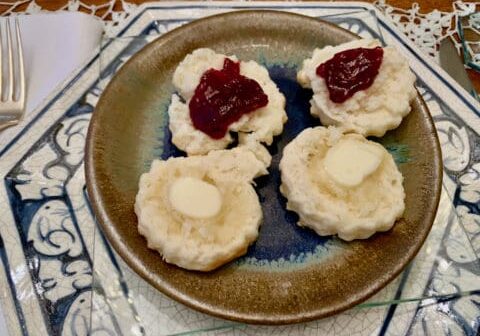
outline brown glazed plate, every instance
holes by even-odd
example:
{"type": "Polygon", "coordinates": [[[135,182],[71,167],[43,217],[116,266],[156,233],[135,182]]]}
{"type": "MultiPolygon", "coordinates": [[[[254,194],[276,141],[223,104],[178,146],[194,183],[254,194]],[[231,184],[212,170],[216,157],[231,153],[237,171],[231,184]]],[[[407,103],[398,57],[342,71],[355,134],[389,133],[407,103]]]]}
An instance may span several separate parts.
{"type": "Polygon", "coordinates": [[[89,196],[101,228],[111,244],[132,269],[156,288],[172,298],[200,311],[224,318],[250,323],[279,324],[302,322],[338,313],[367,299],[395,278],[420,249],[433,223],[440,195],[442,170],[440,149],[434,126],[426,106],[419,95],[412,103],[412,111],[399,127],[379,140],[394,156],[403,175],[406,194],[406,212],[389,232],[376,234],[370,239],[346,243],[334,237],[319,237],[309,230],[296,226],[297,215],[285,210],[285,200],[279,193],[280,178],[278,168],[283,147],[305,128],[320,125],[319,120],[309,116],[309,100],[313,92],[301,88],[295,81],[296,72],[303,59],[310,56],[314,48],[337,44],[358,38],[347,31],[326,22],[300,15],[274,11],[240,11],[210,17],[193,22],[167,33],[145,47],[124,65],[108,85],[96,107],[89,129],[86,153],[86,177],[89,196]],[[149,169],[152,160],[182,155],[172,144],[168,126],[167,108],[174,90],[171,81],[174,69],[187,54],[200,47],[208,47],[225,54],[234,54],[244,60],[254,59],[268,68],[272,78],[287,98],[288,121],[283,132],[269,148],[273,158],[269,176],[258,179],[256,189],[262,205],[264,219],[257,242],[249,248],[247,255],[215,271],[207,273],[187,271],[164,262],[158,253],[147,248],[146,240],[137,232],[137,221],[133,207],[140,175],[149,169]]]}

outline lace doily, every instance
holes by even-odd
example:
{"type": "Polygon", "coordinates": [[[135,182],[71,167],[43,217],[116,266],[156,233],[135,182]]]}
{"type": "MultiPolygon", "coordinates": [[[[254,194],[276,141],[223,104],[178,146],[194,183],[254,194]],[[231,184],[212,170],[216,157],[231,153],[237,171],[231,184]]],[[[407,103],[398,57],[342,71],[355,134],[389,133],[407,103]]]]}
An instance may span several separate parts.
{"type": "MultiPolygon", "coordinates": [[[[445,12],[434,10],[427,14],[420,13],[421,8],[418,3],[412,3],[411,9],[402,9],[393,7],[387,4],[385,0],[379,0],[374,3],[376,7],[394,22],[396,26],[410,38],[419,48],[432,57],[438,62],[438,47],[441,40],[447,37],[453,37],[459,50],[462,46],[461,39],[457,29],[462,26],[480,35],[479,29],[480,25],[480,15],[474,15],[478,3],[457,1],[452,3],[452,12],[445,12]]],[[[105,35],[114,36],[117,27],[134,12],[137,6],[124,0],[110,0],[101,5],[89,4],[79,0],[70,0],[59,10],[80,11],[101,17],[105,25],[105,35]]],[[[36,13],[46,11],[34,0],[22,0],[14,2],[0,1],[0,8],[4,8],[2,15],[10,15],[18,12],[20,8],[27,7],[21,12],[28,13],[36,13]]],[[[480,43],[473,41],[464,41],[464,49],[472,62],[480,63],[480,43]]]]}
{"type": "MultiPolygon", "coordinates": [[[[434,58],[437,63],[439,61],[438,48],[442,39],[452,37],[455,42],[458,49],[462,49],[462,40],[459,31],[468,29],[480,37],[480,33],[478,29],[480,25],[480,17],[475,14],[478,3],[457,1],[452,3],[452,12],[445,12],[434,10],[426,14],[419,13],[421,9],[418,3],[413,3],[411,9],[399,9],[386,4],[385,0],[375,2],[376,7],[394,22],[395,25],[403,32],[422,50],[427,54],[434,58]]],[[[480,54],[477,46],[480,45],[474,40],[464,40],[464,45],[467,54],[472,56],[472,61],[479,61],[480,54]]]]}

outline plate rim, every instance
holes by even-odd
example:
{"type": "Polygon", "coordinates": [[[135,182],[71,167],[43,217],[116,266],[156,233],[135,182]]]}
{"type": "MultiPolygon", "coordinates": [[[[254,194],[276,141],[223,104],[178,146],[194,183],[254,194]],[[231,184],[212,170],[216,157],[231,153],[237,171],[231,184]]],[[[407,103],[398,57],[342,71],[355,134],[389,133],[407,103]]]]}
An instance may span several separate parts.
{"type": "Polygon", "coordinates": [[[127,244],[120,243],[120,236],[108,225],[110,221],[105,209],[98,200],[100,199],[100,192],[95,182],[96,178],[94,159],[94,135],[97,130],[97,109],[118,73],[122,72],[129,63],[134,61],[141,54],[145,53],[156,44],[186,30],[190,30],[192,26],[220,18],[257,13],[280,15],[295,17],[329,26],[354,38],[361,38],[352,32],[324,20],[300,14],[279,10],[257,9],[248,9],[225,12],[200,18],[183,25],[164,34],[150,42],[131,57],[114,76],[102,93],[92,115],[88,129],[85,147],[85,178],[87,192],[98,227],[106,237],[111,245],[127,264],[131,268],[148,283],[157,290],[174,300],[203,313],[233,321],[256,324],[280,325],[306,322],[335,315],[355,306],[360,303],[365,301],[381,290],[400,274],[404,269],[415,257],[423,245],[429,234],[437,213],[441,192],[443,177],[443,169],[441,148],[437,132],[431,115],[427,106],[418,90],[416,99],[420,108],[426,112],[429,127],[434,139],[434,148],[433,159],[438,164],[433,164],[435,171],[431,173],[436,177],[436,182],[432,189],[435,196],[433,210],[427,213],[425,223],[429,223],[428,228],[408,255],[391,269],[387,277],[382,278],[367,290],[358,299],[341,302],[342,304],[334,306],[327,312],[315,310],[307,314],[301,313],[291,314],[287,317],[280,317],[267,318],[253,314],[234,312],[228,313],[194,299],[172,288],[169,284],[164,282],[162,287],[149,270],[140,266],[128,251],[124,249],[127,244]]]}

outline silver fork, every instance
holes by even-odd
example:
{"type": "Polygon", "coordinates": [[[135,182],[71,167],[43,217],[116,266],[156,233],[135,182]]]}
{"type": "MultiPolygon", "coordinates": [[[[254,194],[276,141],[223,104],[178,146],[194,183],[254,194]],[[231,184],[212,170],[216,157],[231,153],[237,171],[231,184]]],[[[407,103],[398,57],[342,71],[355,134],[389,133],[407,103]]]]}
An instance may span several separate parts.
{"type": "Polygon", "coordinates": [[[24,70],[23,51],[19,26],[17,17],[15,20],[15,28],[16,48],[12,43],[12,36],[10,26],[10,21],[7,17],[5,25],[0,24],[0,130],[18,123],[23,115],[25,106],[25,79],[24,70]],[[2,42],[2,38],[5,33],[6,30],[6,47],[2,42]],[[3,70],[4,66],[7,69],[5,74],[3,70]],[[7,62],[5,66],[3,64],[7,62]]]}

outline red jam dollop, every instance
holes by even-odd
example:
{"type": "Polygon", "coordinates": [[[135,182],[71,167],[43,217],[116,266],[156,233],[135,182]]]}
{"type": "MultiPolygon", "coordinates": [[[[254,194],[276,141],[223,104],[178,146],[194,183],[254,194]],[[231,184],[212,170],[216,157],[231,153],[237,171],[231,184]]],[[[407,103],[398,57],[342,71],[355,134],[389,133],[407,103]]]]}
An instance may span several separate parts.
{"type": "Polygon", "coordinates": [[[251,112],[268,104],[268,97],[264,92],[259,84],[254,80],[240,75],[240,63],[225,58],[223,69],[219,70],[214,69],[210,69],[205,72],[202,77],[189,104],[190,116],[195,128],[205,133],[214,139],[222,139],[228,131],[228,127],[233,123],[239,120],[243,115],[251,112]]]}
{"type": "Polygon", "coordinates": [[[333,58],[319,65],[316,70],[317,75],[324,78],[329,92],[330,100],[336,103],[342,103],[359,91],[364,90],[370,87],[378,74],[383,57],[383,50],[380,46],[373,48],[357,48],[343,51],[335,54],[333,58]]]}

